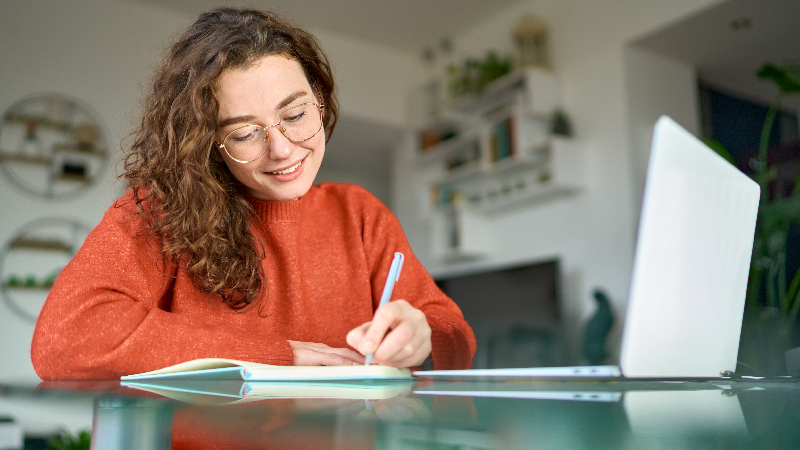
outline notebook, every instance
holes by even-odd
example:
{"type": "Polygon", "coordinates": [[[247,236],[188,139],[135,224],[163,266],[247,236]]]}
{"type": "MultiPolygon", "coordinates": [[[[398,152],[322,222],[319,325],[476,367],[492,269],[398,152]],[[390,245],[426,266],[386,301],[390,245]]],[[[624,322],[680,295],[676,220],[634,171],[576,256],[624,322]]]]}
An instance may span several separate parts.
{"type": "Polygon", "coordinates": [[[148,382],[161,379],[182,380],[233,380],[256,381],[338,381],[369,380],[411,380],[410,370],[379,365],[329,366],[281,366],[221,358],[202,358],[184,362],[156,370],[132,375],[122,376],[120,380],[136,382],[144,380],[148,382]]]}
{"type": "Polygon", "coordinates": [[[122,381],[119,385],[154,393],[187,403],[217,405],[255,401],[278,398],[321,398],[355,400],[380,400],[412,393],[413,380],[409,378],[404,380],[310,381],[257,381],[159,378],[147,381],[122,381]]]}
{"type": "Polygon", "coordinates": [[[623,329],[619,366],[554,367],[452,371],[415,371],[412,375],[424,377],[578,377],[601,378],[613,377],[659,379],[684,378],[716,378],[725,370],[735,371],[760,190],[757,184],[668,117],[662,116],[655,124],[638,232],[628,305],[623,329]]]}

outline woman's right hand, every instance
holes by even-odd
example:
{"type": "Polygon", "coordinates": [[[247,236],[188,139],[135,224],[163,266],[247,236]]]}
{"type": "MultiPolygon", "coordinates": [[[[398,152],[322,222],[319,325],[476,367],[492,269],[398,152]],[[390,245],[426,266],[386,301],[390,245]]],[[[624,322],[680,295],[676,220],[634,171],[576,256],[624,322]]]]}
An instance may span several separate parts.
{"type": "Polygon", "coordinates": [[[333,348],[327,345],[319,343],[295,341],[287,340],[294,354],[294,366],[332,366],[363,365],[365,362],[365,357],[356,351],[346,348],[333,348]]]}

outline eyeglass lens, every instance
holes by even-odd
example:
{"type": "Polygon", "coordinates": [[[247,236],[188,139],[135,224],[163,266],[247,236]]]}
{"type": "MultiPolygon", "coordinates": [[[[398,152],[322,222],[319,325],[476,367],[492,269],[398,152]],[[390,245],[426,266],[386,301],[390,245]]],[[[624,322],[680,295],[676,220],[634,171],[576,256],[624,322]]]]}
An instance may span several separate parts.
{"type": "MultiPolygon", "coordinates": [[[[305,103],[292,108],[284,112],[277,126],[286,138],[294,142],[301,142],[309,139],[318,133],[321,128],[321,108],[313,103],[305,103]]],[[[227,135],[223,143],[224,147],[232,158],[243,162],[255,160],[265,152],[268,139],[266,129],[258,125],[249,124],[236,129],[227,135]]]]}

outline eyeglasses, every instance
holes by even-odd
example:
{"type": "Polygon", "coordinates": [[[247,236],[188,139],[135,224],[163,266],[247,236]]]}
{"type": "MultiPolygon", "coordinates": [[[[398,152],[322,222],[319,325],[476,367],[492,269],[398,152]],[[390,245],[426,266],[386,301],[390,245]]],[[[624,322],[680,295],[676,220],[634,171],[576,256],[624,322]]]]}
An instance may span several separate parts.
{"type": "Polygon", "coordinates": [[[302,142],[311,139],[322,129],[322,114],[324,106],[309,102],[290,108],[282,114],[279,122],[265,127],[253,124],[245,124],[228,133],[220,146],[228,155],[233,160],[240,163],[247,163],[255,161],[265,154],[268,148],[269,135],[267,129],[276,126],[286,138],[293,142],[302,142]]]}

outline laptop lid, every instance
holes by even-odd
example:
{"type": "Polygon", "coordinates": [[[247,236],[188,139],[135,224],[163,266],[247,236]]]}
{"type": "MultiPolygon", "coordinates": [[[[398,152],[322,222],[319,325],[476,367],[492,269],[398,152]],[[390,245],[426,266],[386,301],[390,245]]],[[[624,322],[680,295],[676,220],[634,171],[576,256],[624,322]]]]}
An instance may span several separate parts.
{"type": "Polygon", "coordinates": [[[719,377],[722,370],[735,370],[760,191],[757,184],[668,117],[662,116],[655,124],[637,240],[630,292],[622,338],[620,366],[623,375],[630,378],[719,377]]]}

